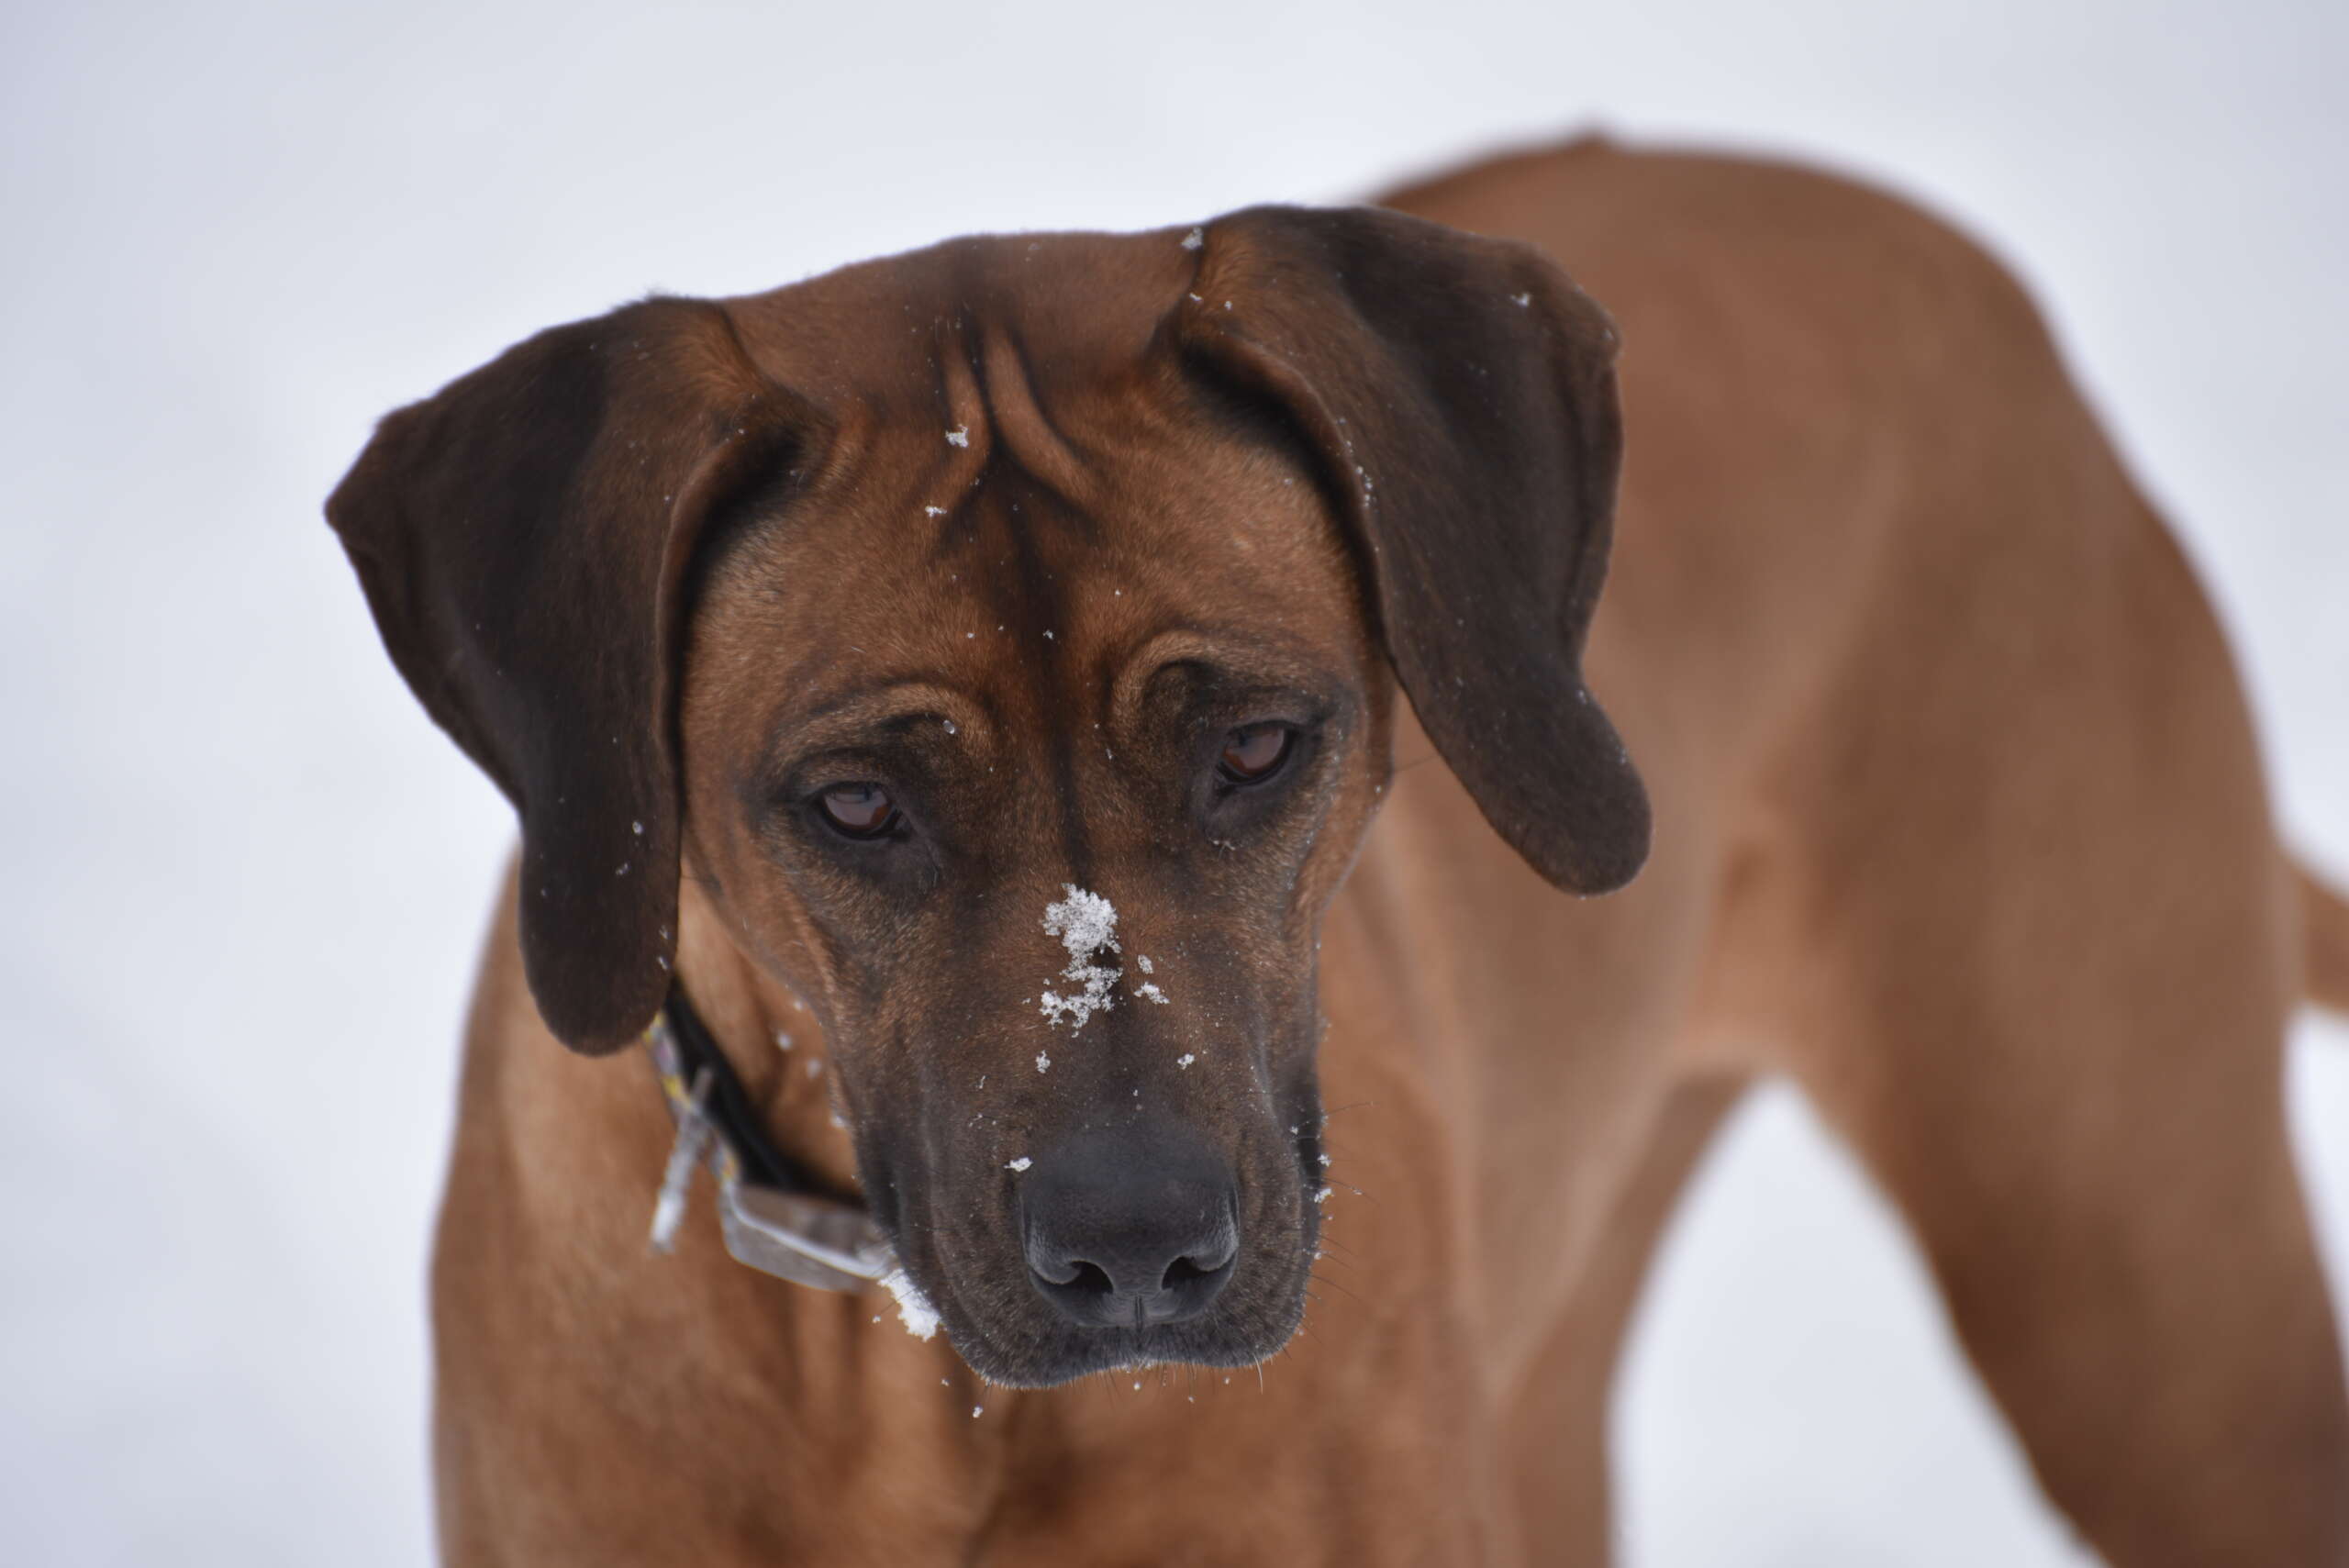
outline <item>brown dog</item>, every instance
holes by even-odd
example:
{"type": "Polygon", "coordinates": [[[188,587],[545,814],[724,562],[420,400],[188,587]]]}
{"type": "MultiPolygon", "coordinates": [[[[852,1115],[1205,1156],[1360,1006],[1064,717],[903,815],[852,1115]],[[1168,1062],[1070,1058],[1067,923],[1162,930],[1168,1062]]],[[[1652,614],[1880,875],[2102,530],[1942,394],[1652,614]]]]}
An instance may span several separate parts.
{"type": "Polygon", "coordinates": [[[386,423],[329,505],[396,661],[428,708],[518,806],[524,843],[484,962],[435,1275],[442,1537],[456,1563],[1557,1563],[1606,1558],[1605,1398],[1621,1328],[1682,1177],[1753,1075],[1794,1073],[1907,1213],[1969,1351],[2059,1506],[2118,1564],[2349,1562],[2349,1416],[2332,1313],[2283,1132],[2278,1041],[2302,985],[2349,1005],[2349,914],[2278,852],[2235,675],[2193,577],[2102,439],[2015,284],[1962,238],[1885,196],[1786,168],[1582,144],[1478,166],[1363,210],[1251,209],[1191,230],[968,239],[724,303],[656,299],[540,336],[386,423]],[[675,1125],[641,1062],[577,1062],[640,1040],[677,982],[740,1083],[736,1129],[817,1186],[861,1194],[900,1267],[911,1338],[877,1295],[811,1291],[739,1266],[701,1207],[662,1258],[642,1229],[675,1125]]]}

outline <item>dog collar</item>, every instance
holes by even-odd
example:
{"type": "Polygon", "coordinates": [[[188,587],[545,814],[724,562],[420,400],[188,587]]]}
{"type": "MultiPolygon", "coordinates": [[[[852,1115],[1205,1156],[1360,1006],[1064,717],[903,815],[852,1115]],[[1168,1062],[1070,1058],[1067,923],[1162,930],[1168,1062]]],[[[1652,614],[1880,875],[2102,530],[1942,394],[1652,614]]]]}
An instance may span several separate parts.
{"type": "Polygon", "coordinates": [[[694,1171],[707,1163],[716,1184],[724,1245],[738,1262],[766,1273],[814,1288],[853,1293],[864,1289],[894,1269],[893,1251],[863,1206],[828,1193],[805,1167],[775,1149],[761,1126],[741,1083],[679,986],[674,986],[644,1038],[677,1129],[652,1216],[649,1242],[656,1251],[670,1252],[685,1211],[694,1171]]]}

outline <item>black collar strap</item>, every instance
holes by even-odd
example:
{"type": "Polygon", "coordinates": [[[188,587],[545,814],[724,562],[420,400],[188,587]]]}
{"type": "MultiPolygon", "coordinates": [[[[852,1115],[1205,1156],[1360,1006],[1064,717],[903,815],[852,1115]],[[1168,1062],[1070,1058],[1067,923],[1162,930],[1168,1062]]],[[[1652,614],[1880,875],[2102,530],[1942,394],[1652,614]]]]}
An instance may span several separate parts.
{"type": "Polygon", "coordinates": [[[884,1277],[895,1267],[891,1248],[861,1205],[832,1194],[800,1163],[775,1148],[766,1134],[737,1074],[678,984],[646,1035],[647,1045],[678,1130],[651,1226],[651,1245],[666,1253],[683,1219],[694,1169],[707,1162],[717,1183],[722,1231],[729,1253],[748,1266],[815,1288],[855,1292],[884,1277]]]}
{"type": "Polygon", "coordinates": [[[731,1147],[740,1166],[740,1179],[754,1184],[816,1196],[841,1198],[803,1166],[773,1145],[738,1074],[680,986],[673,985],[663,1010],[675,1047],[681,1076],[690,1085],[705,1069],[712,1075],[704,1112],[714,1131],[731,1147]]]}

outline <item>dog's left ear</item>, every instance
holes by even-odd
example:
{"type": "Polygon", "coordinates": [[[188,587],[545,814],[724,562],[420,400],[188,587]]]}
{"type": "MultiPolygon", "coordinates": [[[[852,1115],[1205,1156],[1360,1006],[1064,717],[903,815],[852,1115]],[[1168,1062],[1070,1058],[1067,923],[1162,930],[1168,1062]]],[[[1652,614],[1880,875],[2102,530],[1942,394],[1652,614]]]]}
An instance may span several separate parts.
{"type": "Polygon", "coordinates": [[[427,710],[515,804],[522,826],[519,939],[531,992],[550,1029],[573,1049],[603,1053],[638,1039],[667,995],[674,951],[680,865],[677,767],[673,704],[687,566],[706,520],[801,436],[788,395],[761,380],[718,305],[659,297],[540,334],[424,401],[389,415],[326,507],[354,564],[392,658],[427,710]]]}
{"type": "Polygon", "coordinates": [[[1386,210],[1248,208],[1206,226],[1197,276],[1174,326],[1187,356],[1273,407],[1304,440],[1364,556],[1386,651],[1430,737],[1497,831],[1554,884],[1588,895],[1626,884],[1645,860],[1651,823],[1642,782],[1581,677],[1580,654],[1605,573],[1620,450],[1612,323],[1556,265],[1531,246],[1481,238],[1386,210]]]}

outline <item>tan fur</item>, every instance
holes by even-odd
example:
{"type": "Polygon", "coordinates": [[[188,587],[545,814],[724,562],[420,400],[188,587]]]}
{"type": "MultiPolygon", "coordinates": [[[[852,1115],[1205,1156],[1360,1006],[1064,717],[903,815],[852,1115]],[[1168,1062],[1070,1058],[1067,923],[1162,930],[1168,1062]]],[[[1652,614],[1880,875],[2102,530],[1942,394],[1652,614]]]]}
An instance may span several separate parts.
{"type": "MultiPolygon", "coordinates": [[[[2137,1565],[2349,1563],[2349,1417],[2332,1317],[2283,1132],[2280,1040],[2299,989],[2349,1006],[2349,911],[2280,859],[2234,669],[2193,576],[2083,406],[2032,308],[2000,268],[1943,226],[1872,191],[1784,167],[1585,144],[1483,164],[1391,198],[1404,211],[1546,248],[1620,323],[1627,452],[1613,568],[1585,663],[1653,795],[1654,854],[1631,887],[1592,901],[1559,894],[1500,841],[1397,704],[1392,786],[1321,933],[1322,1069],[1337,1191],[1307,1331],[1259,1374],[1172,1369],[1021,1394],[981,1386],[943,1342],[911,1340],[884,1297],[820,1295],[752,1274],[724,1256],[702,1194],[674,1258],[647,1256],[643,1229],[671,1127],[640,1054],[582,1062],[546,1033],[522,980],[510,887],[487,946],[435,1269],[440,1499],[450,1562],[1538,1564],[1606,1560],[1605,1405],[1621,1329],[1679,1185],[1746,1080],[1794,1074],[1916,1228],[1965,1343],[2054,1499],[2111,1562],[2137,1565]]],[[[815,1021],[763,969],[756,938],[687,880],[676,964],[786,1147],[847,1181],[853,1164],[809,1062],[829,1054],[815,1021]]],[[[1134,572],[1152,592],[1212,592],[1257,570],[1208,542],[1134,572]]],[[[1313,617],[1349,616],[1327,562],[1278,525],[1267,540],[1313,617]]],[[[1059,462],[1050,420],[1013,417],[1039,465],[1059,462]]],[[[1261,475],[1168,473],[1166,484],[1261,484],[1261,475]]],[[[692,706],[688,728],[750,721],[692,706]]]]}

